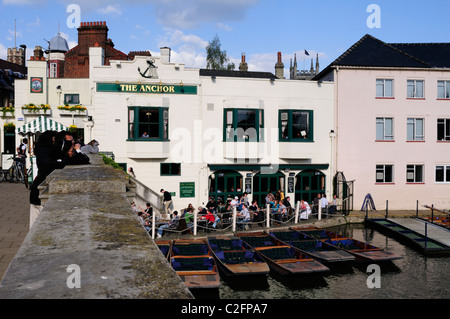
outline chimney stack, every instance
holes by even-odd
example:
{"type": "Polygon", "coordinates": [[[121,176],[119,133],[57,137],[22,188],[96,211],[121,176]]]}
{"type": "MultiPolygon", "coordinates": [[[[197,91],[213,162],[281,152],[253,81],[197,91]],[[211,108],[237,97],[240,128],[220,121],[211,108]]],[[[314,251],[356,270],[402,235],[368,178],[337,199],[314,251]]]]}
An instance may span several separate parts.
{"type": "Polygon", "coordinates": [[[246,56],[244,51],[242,54],[240,66],[239,64],[239,71],[246,71],[244,72],[248,71],[248,65],[245,60],[246,60],[246,56]]]}
{"type": "Polygon", "coordinates": [[[40,46],[35,46],[34,53],[34,58],[35,60],[39,60],[43,57],[44,53],[42,47],[40,46]]]}
{"type": "Polygon", "coordinates": [[[278,59],[276,64],[275,65],[275,76],[280,79],[284,79],[284,65],[282,61],[282,56],[281,52],[278,52],[278,59]]]}
{"type": "Polygon", "coordinates": [[[167,47],[161,47],[160,50],[161,58],[161,62],[164,63],[170,63],[171,53],[171,49],[167,47]]]}

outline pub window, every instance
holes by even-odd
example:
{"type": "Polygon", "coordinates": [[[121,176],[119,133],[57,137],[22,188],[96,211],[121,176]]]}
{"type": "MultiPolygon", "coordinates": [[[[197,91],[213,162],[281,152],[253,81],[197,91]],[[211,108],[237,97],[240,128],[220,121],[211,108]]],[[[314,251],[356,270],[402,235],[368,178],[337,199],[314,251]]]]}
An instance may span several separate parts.
{"type": "Polygon", "coordinates": [[[423,178],[424,166],[422,165],[407,165],[407,174],[406,179],[407,183],[423,183],[424,179],[423,178]]]}
{"type": "Polygon", "coordinates": [[[438,99],[450,99],[450,81],[439,81],[437,82],[438,92],[438,99]]]}
{"type": "Polygon", "coordinates": [[[407,98],[424,98],[424,81],[422,80],[407,80],[407,98]]]}
{"type": "Polygon", "coordinates": [[[391,79],[377,79],[376,82],[376,97],[393,97],[393,80],[391,79]]]}
{"type": "Polygon", "coordinates": [[[64,104],[78,104],[80,103],[79,94],[65,94],[64,97],[64,104]]]}
{"type": "Polygon", "coordinates": [[[156,107],[129,107],[128,124],[128,139],[135,140],[147,140],[151,141],[160,140],[168,140],[168,125],[169,123],[168,108],[156,107]]]}
{"type": "Polygon", "coordinates": [[[57,64],[55,63],[50,63],[50,76],[48,77],[53,78],[57,78],[57,64]]]}
{"type": "Polygon", "coordinates": [[[408,118],[407,121],[407,140],[410,141],[424,141],[424,119],[418,118],[408,118]]]}
{"type": "Polygon", "coordinates": [[[440,141],[450,141],[450,119],[446,119],[442,118],[437,120],[437,140],[440,141]]]}
{"type": "Polygon", "coordinates": [[[435,182],[438,183],[450,183],[450,166],[443,165],[439,165],[435,167],[435,182]]]}
{"type": "Polygon", "coordinates": [[[257,142],[263,139],[264,117],[264,111],[257,109],[224,109],[224,141],[232,141],[257,142]]]}
{"type": "Polygon", "coordinates": [[[279,141],[302,142],[313,142],[313,111],[309,110],[279,110],[279,141]]]}
{"type": "Polygon", "coordinates": [[[393,183],[393,165],[376,165],[376,183],[393,183]]]}
{"type": "Polygon", "coordinates": [[[376,118],[376,139],[377,141],[390,140],[394,140],[393,125],[393,118],[376,118]]]}
{"type": "Polygon", "coordinates": [[[181,164],[179,163],[161,163],[160,170],[160,175],[163,176],[180,176],[181,174],[181,164]]]}

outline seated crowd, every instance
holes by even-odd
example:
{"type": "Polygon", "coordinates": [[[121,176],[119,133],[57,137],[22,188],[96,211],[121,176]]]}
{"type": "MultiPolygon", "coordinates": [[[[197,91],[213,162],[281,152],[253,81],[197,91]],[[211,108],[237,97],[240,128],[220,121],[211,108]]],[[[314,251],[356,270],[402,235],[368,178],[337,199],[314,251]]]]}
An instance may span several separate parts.
{"type": "MultiPolygon", "coordinates": [[[[266,218],[267,208],[268,204],[270,208],[271,219],[277,222],[281,222],[286,221],[293,217],[295,211],[290,202],[290,196],[284,197],[283,191],[279,191],[275,194],[269,192],[265,199],[265,207],[260,207],[255,199],[250,205],[246,192],[241,198],[237,196],[227,201],[226,205],[218,205],[212,196],[204,207],[200,206],[197,209],[197,217],[198,227],[203,228],[207,231],[222,226],[231,224],[234,208],[236,208],[237,225],[239,229],[246,229],[249,224],[254,223],[258,224],[262,227],[266,218]]],[[[183,233],[192,232],[194,227],[194,213],[195,209],[193,205],[189,203],[188,207],[181,210],[181,215],[177,210],[167,215],[165,219],[160,215],[155,216],[157,233],[157,237],[161,238],[165,230],[179,231],[183,233]],[[168,220],[168,216],[172,217],[168,220]]],[[[336,197],[332,203],[327,201],[325,195],[320,196],[320,193],[311,206],[304,200],[300,201],[299,219],[308,219],[310,215],[316,212],[319,204],[330,213],[334,213],[336,209],[336,197]]],[[[153,210],[149,202],[145,209],[137,207],[133,201],[132,206],[133,210],[138,216],[142,224],[147,231],[151,233],[151,229],[153,214],[153,210]]]]}

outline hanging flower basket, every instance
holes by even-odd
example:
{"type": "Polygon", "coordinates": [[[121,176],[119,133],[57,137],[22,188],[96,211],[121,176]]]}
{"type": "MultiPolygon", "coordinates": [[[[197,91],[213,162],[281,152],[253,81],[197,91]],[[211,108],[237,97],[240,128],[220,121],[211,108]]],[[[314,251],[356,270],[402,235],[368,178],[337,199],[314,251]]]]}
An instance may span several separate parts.
{"type": "Polygon", "coordinates": [[[0,108],[1,112],[2,115],[1,115],[3,118],[8,117],[14,117],[15,115],[14,116],[15,108],[13,107],[2,107],[0,108]]]}
{"type": "Polygon", "coordinates": [[[16,127],[14,123],[10,122],[11,123],[5,123],[4,126],[4,131],[7,133],[14,133],[15,131],[15,127],[16,127]]]}
{"type": "Polygon", "coordinates": [[[58,106],[58,110],[59,110],[61,115],[86,115],[87,113],[87,108],[81,105],[67,105],[67,104],[63,106],[58,106]]]}
{"type": "Polygon", "coordinates": [[[44,104],[36,105],[32,103],[22,106],[23,114],[27,115],[32,114],[50,114],[51,110],[51,108],[48,104],[44,104]]]}
{"type": "Polygon", "coordinates": [[[77,132],[77,126],[75,125],[70,125],[69,128],[69,132],[72,133],[72,134],[77,132]]]}

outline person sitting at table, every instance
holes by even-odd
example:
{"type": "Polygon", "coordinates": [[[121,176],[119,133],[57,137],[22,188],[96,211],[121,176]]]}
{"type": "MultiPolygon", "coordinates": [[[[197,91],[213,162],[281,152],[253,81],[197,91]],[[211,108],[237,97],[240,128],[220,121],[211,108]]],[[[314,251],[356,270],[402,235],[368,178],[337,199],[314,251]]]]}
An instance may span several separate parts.
{"type": "Polygon", "coordinates": [[[200,206],[198,208],[198,216],[201,217],[207,214],[207,209],[200,206]]]}
{"type": "Polygon", "coordinates": [[[206,205],[207,210],[208,209],[210,209],[214,212],[213,213],[218,211],[218,205],[215,201],[213,197],[211,197],[206,205]]]}
{"type": "Polygon", "coordinates": [[[280,202],[278,211],[280,215],[278,216],[282,219],[287,216],[287,209],[285,205],[281,202],[280,202]]]}
{"type": "Polygon", "coordinates": [[[300,216],[301,219],[308,219],[309,215],[311,214],[311,210],[309,204],[305,201],[302,198],[300,205],[301,205],[300,207],[301,211],[300,216]]]}
{"type": "Polygon", "coordinates": [[[288,196],[286,197],[281,201],[286,208],[287,213],[290,213],[292,211],[292,207],[290,201],[290,197],[288,196]]]}
{"type": "Polygon", "coordinates": [[[161,238],[163,233],[165,229],[172,228],[177,228],[179,220],[178,212],[176,211],[173,212],[173,217],[169,223],[165,223],[159,227],[157,237],[160,238],[161,238]]]}
{"type": "Polygon", "coordinates": [[[272,215],[273,215],[275,220],[279,220],[281,219],[280,216],[281,214],[280,209],[280,205],[278,200],[276,198],[273,203],[272,210],[272,215]]]}
{"type": "Polygon", "coordinates": [[[251,219],[250,213],[247,208],[246,204],[242,204],[242,208],[240,212],[237,213],[237,225],[238,223],[243,230],[244,228],[244,223],[248,223],[251,219]]]}
{"type": "Polygon", "coordinates": [[[264,217],[264,216],[263,212],[261,212],[257,202],[256,200],[253,200],[251,205],[248,208],[248,209],[253,217],[250,218],[253,219],[254,222],[258,222],[263,221],[264,217]]]}
{"type": "Polygon", "coordinates": [[[215,217],[211,210],[209,208],[207,211],[207,214],[202,217],[202,219],[206,219],[207,223],[207,228],[213,227],[214,229],[216,225],[215,222],[215,217]]]}
{"type": "Polygon", "coordinates": [[[182,234],[184,234],[188,232],[193,230],[193,223],[194,219],[193,210],[192,208],[189,208],[185,209],[181,217],[180,218],[180,229],[182,232],[182,234]],[[183,225],[183,220],[184,222],[185,225],[183,225]]]}
{"type": "Polygon", "coordinates": [[[244,192],[242,197],[240,198],[238,206],[238,209],[241,210],[244,203],[247,207],[248,205],[248,200],[247,195],[249,195],[245,192],[244,192]]]}
{"type": "Polygon", "coordinates": [[[239,205],[239,200],[238,196],[235,196],[234,199],[231,200],[230,205],[230,210],[232,211],[234,207],[235,209],[235,206],[237,210],[239,205]]]}

